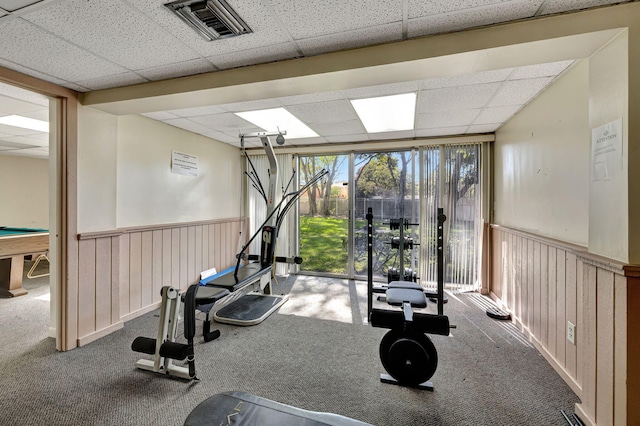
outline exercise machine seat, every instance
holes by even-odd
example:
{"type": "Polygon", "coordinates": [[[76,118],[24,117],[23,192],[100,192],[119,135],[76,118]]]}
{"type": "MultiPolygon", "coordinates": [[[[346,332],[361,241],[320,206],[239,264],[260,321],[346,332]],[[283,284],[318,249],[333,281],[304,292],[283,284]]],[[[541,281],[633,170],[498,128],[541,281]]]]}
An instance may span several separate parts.
{"type": "Polygon", "coordinates": [[[396,288],[411,289],[423,291],[423,289],[418,283],[411,281],[393,281],[388,284],[388,289],[396,288]]]}
{"type": "Polygon", "coordinates": [[[390,288],[386,291],[386,300],[389,305],[396,306],[401,306],[405,303],[410,303],[411,307],[424,308],[427,306],[427,300],[423,291],[419,290],[403,288],[390,288]]]}
{"type": "Polygon", "coordinates": [[[199,286],[197,291],[195,300],[198,306],[212,304],[224,297],[228,295],[230,292],[224,288],[204,286],[199,286]]]}
{"type": "Polygon", "coordinates": [[[210,397],[201,403],[190,413],[185,422],[184,426],[215,426],[231,424],[236,425],[285,426],[319,426],[323,425],[344,426],[371,426],[370,424],[336,414],[310,411],[284,404],[243,392],[226,392],[210,397]]]}

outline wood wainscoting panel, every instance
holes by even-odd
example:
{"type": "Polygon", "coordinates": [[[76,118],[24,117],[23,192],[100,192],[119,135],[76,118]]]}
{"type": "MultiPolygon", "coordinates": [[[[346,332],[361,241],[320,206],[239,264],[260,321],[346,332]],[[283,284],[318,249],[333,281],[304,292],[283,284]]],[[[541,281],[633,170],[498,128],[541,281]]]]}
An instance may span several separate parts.
{"type": "Polygon", "coordinates": [[[86,344],[122,327],[122,323],[158,308],[161,301],[161,287],[169,285],[185,291],[189,285],[199,281],[200,272],[215,267],[219,272],[235,265],[239,231],[248,228],[248,220],[244,218],[231,218],[222,220],[130,228],[83,234],[79,235],[78,268],[78,332],[77,345],[86,344]]]}
{"type": "Polygon", "coordinates": [[[640,323],[637,306],[630,307],[631,299],[640,299],[640,268],[590,254],[585,248],[502,226],[490,225],[490,265],[488,289],[490,295],[502,308],[511,312],[514,323],[518,326],[581,399],[575,408],[586,424],[609,425],[625,425],[632,412],[636,416],[638,397],[635,388],[640,388],[640,381],[633,374],[640,373],[640,344],[636,336],[640,333],[640,326],[630,320],[637,318],[640,323]],[[575,326],[575,343],[569,341],[567,333],[569,322],[575,326]]]}

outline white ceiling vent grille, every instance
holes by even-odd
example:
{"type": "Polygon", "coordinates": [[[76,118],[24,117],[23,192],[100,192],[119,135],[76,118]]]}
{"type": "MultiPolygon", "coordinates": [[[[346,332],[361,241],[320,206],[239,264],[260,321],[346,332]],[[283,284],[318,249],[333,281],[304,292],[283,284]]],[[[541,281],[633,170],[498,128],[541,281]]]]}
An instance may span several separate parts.
{"type": "Polygon", "coordinates": [[[226,38],[253,32],[250,28],[228,4],[225,0],[179,0],[164,5],[170,9],[188,24],[210,41],[221,38],[226,38]]]}

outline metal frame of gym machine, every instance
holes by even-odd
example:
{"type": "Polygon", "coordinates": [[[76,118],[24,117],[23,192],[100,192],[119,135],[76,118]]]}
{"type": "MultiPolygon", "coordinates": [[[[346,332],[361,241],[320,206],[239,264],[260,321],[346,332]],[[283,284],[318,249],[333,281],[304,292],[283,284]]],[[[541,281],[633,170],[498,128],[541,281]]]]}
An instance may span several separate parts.
{"type": "MultiPolygon", "coordinates": [[[[379,286],[373,286],[373,218],[372,209],[368,208],[367,218],[368,270],[367,276],[368,312],[368,320],[372,326],[390,329],[380,343],[380,355],[383,365],[389,374],[381,374],[380,379],[383,382],[424,389],[433,390],[433,385],[429,380],[435,372],[438,360],[436,348],[426,334],[450,335],[450,328],[456,328],[450,324],[448,317],[443,314],[444,296],[444,248],[443,225],[446,220],[442,207],[438,209],[437,248],[437,314],[414,312],[412,307],[426,307],[426,296],[423,289],[416,282],[398,281],[379,286]],[[419,303],[415,304],[402,298],[397,305],[401,306],[401,310],[373,308],[373,293],[387,294],[395,282],[400,284],[400,290],[412,293],[418,292],[419,303]]],[[[404,277],[404,272],[400,270],[400,277],[404,277]]],[[[400,240],[400,248],[405,243],[400,240]]]]}

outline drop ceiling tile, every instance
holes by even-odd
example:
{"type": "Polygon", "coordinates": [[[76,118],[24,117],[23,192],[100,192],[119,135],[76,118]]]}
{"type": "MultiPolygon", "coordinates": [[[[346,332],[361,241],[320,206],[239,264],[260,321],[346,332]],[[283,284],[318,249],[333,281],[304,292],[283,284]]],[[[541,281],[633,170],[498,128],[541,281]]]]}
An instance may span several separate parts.
{"type": "Polygon", "coordinates": [[[466,74],[457,76],[426,79],[421,82],[420,87],[422,90],[433,89],[471,85],[487,83],[499,82],[507,80],[509,76],[512,72],[514,68],[507,68],[509,69],[504,69],[480,72],[472,74],[466,74]]]}
{"type": "Polygon", "coordinates": [[[351,100],[374,97],[378,97],[404,93],[417,92],[421,84],[420,79],[415,81],[402,82],[396,83],[386,84],[375,86],[370,86],[345,90],[343,92],[346,97],[351,100]]]}
{"type": "Polygon", "coordinates": [[[201,134],[205,134],[213,130],[210,128],[185,118],[176,118],[178,119],[164,120],[163,122],[172,126],[180,128],[194,133],[201,134]]]}
{"type": "Polygon", "coordinates": [[[49,111],[48,107],[42,108],[42,106],[40,110],[19,114],[25,117],[32,118],[38,120],[45,121],[49,122],[49,111]]]}
{"type": "MultiPolygon", "coordinates": [[[[52,81],[52,77],[67,82],[75,82],[88,79],[95,79],[100,77],[124,72],[125,69],[58,38],[21,19],[12,19],[0,26],[0,51],[8,68],[26,72],[26,74],[52,81]],[[21,64],[16,67],[12,64],[21,64]]],[[[54,83],[58,84],[54,79],[54,83]]]]}
{"type": "Polygon", "coordinates": [[[153,81],[205,73],[215,71],[216,69],[210,62],[204,59],[196,59],[193,60],[156,67],[137,70],[137,73],[147,79],[153,81]]]}
{"type": "Polygon", "coordinates": [[[491,107],[500,106],[519,105],[523,105],[527,103],[544,89],[554,78],[549,77],[540,78],[506,81],[496,94],[496,96],[486,105],[491,107]]]}
{"type": "Polygon", "coordinates": [[[457,31],[465,29],[500,23],[534,16],[538,8],[543,0],[517,0],[509,2],[509,7],[503,7],[502,2],[489,5],[485,7],[469,9],[442,14],[413,19],[409,19],[408,24],[408,36],[411,38],[434,34],[457,31]]]}
{"type": "Polygon", "coordinates": [[[233,137],[228,134],[223,132],[214,131],[210,131],[206,133],[203,135],[214,140],[225,143],[235,143],[239,141],[238,135],[237,134],[233,137]]]}
{"type": "Polygon", "coordinates": [[[143,83],[148,82],[148,80],[133,72],[127,72],[125,73],[116,74],[93,79],[81,80],[76,83],[91,90],[96,90],[105,89],[113,87],[118,87],[143,83]]]}
{"type": "Polygon", "coordinates": [[[282,29],[278,22],[270,12],[267,3],[259,0],[245,0],[228,2],[254,32],[240,36],[216,40],[211,42],[206,39],[184,23],[181,19],[164,6],[168,1],[148,0],[129,0],[130,4],[152,19],[161,27],[195,52],[204,57],[226,54],[284,43],[291,40],[286,31],[282,29]]]}
{"type": "Polygon", "coordinates": [[[14,12],[18,10],[26,7],[32,5],[43,2],[41,0],[0,0],[0,8],[10,12],[14,12]]]}
{"type": "Polygon", "coordinates": [[[347,0],[324,2],[306,2],[286,0],[272,0],[270,3],[275,13],[280,19],[283,25],[295,40],[305,39],[333,33],[338,33],[351,30],[382,25],[394,22],[402,22],[402,4],[395,0],[347,0]]]}
{"type": "Polygon", "coordinates": [[[35,131],[30,129],[26,129],[18,127],[6,125],[4,124],[0,124],[0,133],[12,135],[10,136],[24,136],[31,135],[38,132],[35,131]]]}
{"type": "Polygon", "coordinates": [[[416,129],[416,137],[434,137],[443,136],[458,135],[465,134],[467,126],[457,126],[453,127],[449,127],[426,129],[416,129]]]}
{"type": "Polygon", "coordinates": [[[351,120],[357,121],[358,117],[350,102],[346,100],[338,100],[333,101],[293,105],[287,107],[288,111],[302,121],[308,124],[323,123],[338,123],[351,120]]]}
{"type": "Polygon", "coordinates": [[[275,99],[266,99],[234,103],[218,105],[222,110],[230,112],[240,112],[258,110],[276,108],[282,106],[278,99],[274,98],[275,99]]]}
{"type": "Polygon", "coordinates": [[[350,121],[331,123],[320,123],[312,124],[309,126],[321,136],[326,137],[345,135],[362,134],[367,132],[359,120],[350,120],[350,121]]]}
{"type": "Polygon", "coordinates": [[[27,90],[8,84],[0,83],[0,94],[4,96],[32,103],[44,107],[48,107],[49,103],[49,99],[45,96],[38,93],[27,90]]]}
{"type": "Polygon", "coordinates": [[[24,116],[26,113],[38,111],[43,110],[48,111],[48,106],[44,106],[37,104],[35,104],[10,97],[4,96],[0,96],[0,115],[8,115],[15,114],[24,116]]]}
{"type": "Polygon", "coordinates": [[[359,134],[348,135],[326,136],[325,138],[328,142],[333,143],[339,143],[362,142],[369,141],[369,135],[366,133],[361,133],[359,134]]]}
{"type": "Polygon", "coordinates": [[[449,111],[480,108],[486,105],[499,89],[502,83],[488,83],[490,84],[471,85],[430,90],[424,90],[419,92],[417,104],[417,109],[422,113],[445,111],[449,111]]]}
{"type": "Polygon", "coordinates": [[[223,113],[226,111],[218,106],[211,105],[209,106],[198,107],[179,109],[166,111],[171,115],[174,115],[178,117],[192,117],[206,115],[210,115],[223,113]]]}
{"type": "Polygon", "coordinates": [[[472,125],[467,129],[467,133],[491,133],[496,131],[503,123],[494,123],[492,124],[472,125]]]}
{"type": "Polygon", "coordinates": [[[160,111],[156,112],[142,113],[141,115],[151,119],[162,121],[170,120],[173,119],[180,118],[179,116],[165,111],[160,111]]]}
{"type": "Polygon", "coordinates": [[[408,15],[409,19],[413,19],[433,15],[442,14],[485,6],[503,2],[505,0],[459,0],[455,1],[447,0],[430,0],[428,1],[409,1],[408,15]]]}
{"type": "Polygon", "coordinates": [[[293,44],[288,42],[279,44],[229,52],[213,56],[208,56],[207,59],[220,69],[227,69],[250,65],[277,61],[295,58],[299,55],[293,44]]]}
{"type": "Polygon", "coordinates": [[[416,130],[421,129],[432,129],[446,127],[469,126],[481,111],[478,109],[473,109],[471,110],[464,110],[445,112],[435,112],[423,114],[418,114],[416,118],[416,130]]]}
{"type": "Polygon", "coordinates": [[[556,0],[546,0],[538,14],[540,15],[544,15],[563,12],[573,10],[583,9],[593,7],[621,3],[626,3],[630,1],[626,0],[556,0]]]}
{"type": "Polygon", "coordinates": [[[53,4],[23,15],[23,18],[69,42],[93,52],[102,57],[131,70],[141,69],[170,64],[198,58],[198,54],[152,21],[145,15],[125,2],[120,0],[104,1],[70,0],[53,4]]]}
{"type": "Polygon", "coordinates": [[[514,115],[521,107],[519,104],[514,106],[484,108],[473,122],[474,125],[481,125],[498,123],[502,123],[506,121],[514,115]]]}
{"type": "Polygon", "coordinates": [[[289,96],[285,97],[279,98],[281,104],[286,107],[292,105],[304,104],[309,103],[331,101],[338,100],[342,99],[342,100],[346,99],[346,94],[342,91],[332,91],[328,92],[310,93],[309,94],[289,96]]]}
{"type": "Polygon", "coordinates": [[[543,64],[539,64],[515,68],[509,78],[509,80],[513,80],[533,78],[544,77],[556,77],[567,69],[574,61],[570,60],[568,61],[563,61],[543,64]]]}
{"type": "Polygon", "coordinates": [[[232,113],[223,113],[219,114],[191,117],[190,121],[199,125],[203,126],[208,129],[205,133],[211,132],[213,130],[220,132],[234,132],[236,135],[245,129],[255,127],[254,125],[232,113]]]}
{"type": "Polygon", "coordinates": [[[331,52],[376,44],[398,41],[402,40],[402,22],[396,22],[394,23],[368,28],[353,30],[351,31],[298,40],[297,43],[301,51],[307,56],[317,55],[331,52]]]}

